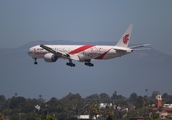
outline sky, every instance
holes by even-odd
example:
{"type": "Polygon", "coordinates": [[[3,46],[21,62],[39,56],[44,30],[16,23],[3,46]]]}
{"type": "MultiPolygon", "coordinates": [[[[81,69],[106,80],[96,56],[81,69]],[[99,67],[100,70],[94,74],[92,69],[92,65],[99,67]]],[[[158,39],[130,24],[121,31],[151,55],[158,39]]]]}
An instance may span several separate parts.
{"type": "Polygon", "coordinates": [[[32,41],[43,40],[47,41],[60,40],[65,40],[91,42],[104,41],[113,42],[111,41],[117,42],[120,38],[123,33],[130,24],[134,25],[132,34],[130,44],[150,43],[153,48],[158,50],[168,55],[172,55],[172,42],[171,38],[172,30],[172,1],[170,0],[114,0],[48,0],[50,1],[42,0],[0,0],[0,48],[16,48],[26,44],[32,41]]]}

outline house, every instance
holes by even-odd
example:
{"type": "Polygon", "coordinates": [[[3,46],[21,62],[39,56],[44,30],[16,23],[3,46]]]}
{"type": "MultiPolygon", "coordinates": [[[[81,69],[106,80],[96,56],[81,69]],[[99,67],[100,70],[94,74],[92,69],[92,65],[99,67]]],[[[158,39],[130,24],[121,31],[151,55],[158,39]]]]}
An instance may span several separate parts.
{"type": "Polygon", "coordinates": [[[155,102],[155,106],[152,110],[155,112],[159,113],[161,117],[162,118],[168,116],[172,117],[172,104],[164,104],[163,106],[161,95],[157,95],[156,98],[155,102]]]}
{"type": "Polygon", "coordinates": [[[100,103],[100,108],[105,108],[106,106],[111,107],[112,107],[112,103],[108,104],[109,103],[100,103]]]}
{"type": "MultiPolygon", "coordinates": [[[[94,116],[91,117],[90,115],[80,115],[76,116],[78,119],[79,120],[91,120],[89,119],[93,120],[96,120],[96,117],[94,116]]],[[[97,119],[99,116],[101,115],[97,115],[97,119]]]]}

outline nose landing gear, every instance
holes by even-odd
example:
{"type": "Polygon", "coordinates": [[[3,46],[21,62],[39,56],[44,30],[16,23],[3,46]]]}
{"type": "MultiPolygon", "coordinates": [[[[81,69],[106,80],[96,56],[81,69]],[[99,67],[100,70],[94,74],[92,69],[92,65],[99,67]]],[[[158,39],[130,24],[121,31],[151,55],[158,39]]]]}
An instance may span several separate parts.
{"type": "Polygon", "coordinates": [[[36,66],[38,64],[36,60],[38,59],[36,58],[33,59],[35,60],[34,63],[36,66]]]}

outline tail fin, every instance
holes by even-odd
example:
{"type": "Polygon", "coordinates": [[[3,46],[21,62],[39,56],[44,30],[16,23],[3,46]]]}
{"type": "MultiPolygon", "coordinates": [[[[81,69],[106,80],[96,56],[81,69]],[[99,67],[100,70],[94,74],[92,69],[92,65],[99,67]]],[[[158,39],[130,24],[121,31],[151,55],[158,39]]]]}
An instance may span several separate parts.
{"type": "Polygon", "coordinates": [[[131,23],[125,32],[120,39],[116,45],[116,46],[121,47],[126,47],[127,49],[130,38],[133,26],[131,23]]]}

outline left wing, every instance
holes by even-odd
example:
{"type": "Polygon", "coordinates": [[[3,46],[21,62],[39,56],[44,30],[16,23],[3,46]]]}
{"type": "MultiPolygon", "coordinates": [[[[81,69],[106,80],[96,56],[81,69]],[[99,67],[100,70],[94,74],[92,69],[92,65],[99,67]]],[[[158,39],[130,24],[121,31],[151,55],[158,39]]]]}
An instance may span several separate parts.
{"type": "Polygon", "coordinates": [[[59,57],[65,55],[66,55],[66,54],[60,51],[56,51],[49,47],[42,44],[41,43],[40,47],[48,51],[49,52],[53,53],[59,57]]]}
{"type": "Polygon", "coordinates": [[[63,56],[64,57],[65,57],[70,60],[79,60],[78,56],[76,55],[71,55],[67,53],[59,51],[60,50],[56,50],[56,51],[49,47],[42,44],[41,43],[40,47],[48,51],[49,52],[53,53],[54,54],[59,57],[63,56]]]}

